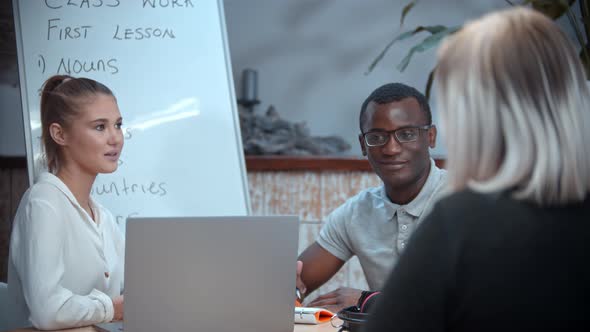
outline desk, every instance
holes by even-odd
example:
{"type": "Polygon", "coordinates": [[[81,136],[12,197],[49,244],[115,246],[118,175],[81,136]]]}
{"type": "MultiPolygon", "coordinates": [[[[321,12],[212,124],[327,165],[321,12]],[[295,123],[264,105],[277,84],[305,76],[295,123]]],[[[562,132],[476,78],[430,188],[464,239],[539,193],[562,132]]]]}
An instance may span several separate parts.
{"type": "MultiPolygon", "coordinates": [[[[317,325],[295,324],[294,332],[335,332],[339,330],[331,326],[330,322],[317,325]]],[[[98,330],[93,327],[84,327],[80,328],[64,330],[59,330],[65,332],[98,332],[98,330]]],[[[9,331],[10,332],[34,332],[39,330],[31,328],[25,329],[20,329],[9,331]]],[[[340,325],[341,321],[335,318],[334,322],[336,325],[340,325]]]]}

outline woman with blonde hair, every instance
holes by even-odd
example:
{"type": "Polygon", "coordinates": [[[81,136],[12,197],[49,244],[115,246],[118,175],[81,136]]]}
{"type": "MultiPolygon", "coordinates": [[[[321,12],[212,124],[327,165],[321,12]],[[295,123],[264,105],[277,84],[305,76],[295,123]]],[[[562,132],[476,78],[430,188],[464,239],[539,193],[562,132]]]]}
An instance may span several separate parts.
{"type": "Polygon", "coordinates": [[[387,282],[366,328],[370,331],[508,331],[566,330],[590,324],[590,96],[583,68],[573,47],[566,36],[550,19],[530,9],[519,7],[489,14],[471,23],[444,42],[439,51],[436,82],[438,102],[448,149],[449,195],[437,203],[432,212],[418,229],[387,282]]]}
{"type": "Polygon", "coordinates": [[[108,87],[91,79],[58,75],[48,78],[41,91],[41,108],[42,142],[46,158],[47,172],[41,174],[34,185],[23,195],[14,220],[10,246],[8,274],[8,295],[12,305],[14,326],[32,325],[43,330],[63,329],[123,319],[123,281],[124,239],[111,213],[90,196],[91,188],[98,173],[110,173],[116,170],[123,145],[122,120],[115,97],[108,87]]]}

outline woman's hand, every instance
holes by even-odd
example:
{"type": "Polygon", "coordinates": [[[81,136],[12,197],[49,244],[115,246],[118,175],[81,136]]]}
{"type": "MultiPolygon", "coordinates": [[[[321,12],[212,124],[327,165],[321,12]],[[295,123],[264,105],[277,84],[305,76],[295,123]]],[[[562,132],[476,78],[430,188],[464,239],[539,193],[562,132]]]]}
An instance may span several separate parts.
{"type": "Polygon", "coordinates": [[[112,299],[114,310],[113,322],[114,321],[119,321],[123,320],[124,316],[124,296],[122,295],[116,297],[112,299]]]}

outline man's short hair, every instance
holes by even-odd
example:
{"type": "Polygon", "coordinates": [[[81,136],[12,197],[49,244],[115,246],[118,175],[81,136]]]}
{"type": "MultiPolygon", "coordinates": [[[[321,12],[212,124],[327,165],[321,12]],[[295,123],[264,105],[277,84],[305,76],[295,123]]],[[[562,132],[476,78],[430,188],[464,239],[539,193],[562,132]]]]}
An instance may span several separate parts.
{"type": "Polygon", "coordinates": [[[419,104],[421,109],[424,113],[427,121],[426,125],[432,124],[432,120],[431,111],[428,102],[423,94],[414,88],[401,83],[389,83],[379,87],[369,95],[362,105],[359,120],[360,129],[363,133],[363,126],[366,119],[366,110],[369,103],[374,102],[378,104],[385,104],[393,102],[397,102],[407,98],[415,98],[419,104]]]}

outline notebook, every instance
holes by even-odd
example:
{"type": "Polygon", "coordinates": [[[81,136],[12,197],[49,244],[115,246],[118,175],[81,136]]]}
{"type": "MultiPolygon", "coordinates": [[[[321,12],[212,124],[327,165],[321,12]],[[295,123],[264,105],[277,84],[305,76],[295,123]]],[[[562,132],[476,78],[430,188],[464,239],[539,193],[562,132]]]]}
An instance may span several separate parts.
{"type": "Polygon", "coordinates": [[[129,218],[126,227],[125,288],[125,320],[122,326],[126,332],[195,331],[221,332],[234,331],[257,332],[261,331],[292,332],[294,325],[294,303],[298,234],[299,226],[297,217],[285,216],[251,217],[236,217],[129,218]]]}

